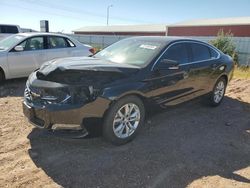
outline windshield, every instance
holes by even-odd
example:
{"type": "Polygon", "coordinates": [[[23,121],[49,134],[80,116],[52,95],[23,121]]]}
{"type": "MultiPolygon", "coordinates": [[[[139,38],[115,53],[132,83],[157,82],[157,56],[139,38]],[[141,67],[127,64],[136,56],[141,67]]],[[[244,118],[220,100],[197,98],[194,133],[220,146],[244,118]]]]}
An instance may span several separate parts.
{"type": "Polygon", "coordinates": [[[94,57],[111,61],[116,63],[127,64],[135,65],[141,67],[145,67],[161,50],[164,46],[164,43],[157,41],[147,40],[132,38],[128,39],[122,40],[112,45],[97,53],[94,57]]]}
{"type": "Polygon", "coordinates": [[[14,45],[22,41],[22,39],[26,38],[25,37],[21,35],[14,35],[10,36],[0,41],[0,50],[6,50],[13,46],[14,45]]]}

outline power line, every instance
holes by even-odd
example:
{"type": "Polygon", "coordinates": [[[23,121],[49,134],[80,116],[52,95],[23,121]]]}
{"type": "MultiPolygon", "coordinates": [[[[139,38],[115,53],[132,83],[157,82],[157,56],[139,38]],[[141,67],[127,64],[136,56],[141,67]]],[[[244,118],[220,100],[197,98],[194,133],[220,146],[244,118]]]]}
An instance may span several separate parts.
{"type": "MultiPolygon", "coordinates": [[[[22,9],[30,11],[33,11],[34,13],[34,9],[25,7],[23,6],[18,5],[10,3],[4,3],[6,2],[2,3],[1,4],[1,5],[9,7],[13,7],[14,6],[19,8],[22,9]]],[[[53,15],[62,17],[66,17],[65,16],[64,14],[54,13],[48,12],[50,11],[38,10],[40,11],[36,11],[36,13],[44,13],[49,15],[53,15]]],[[[81,17],[69,15],[66,16],[68,17],[72,17],[70,18],[80,20],[82,21],[84,19],[81,17]]],[[[99,24],[104,22],[99,21],[95,21],[88,19],[92,22],[98,23],[99,24]]],[[[84,18],[85,20],[87,19],[85,18],[84,18]]]]}
{"type": "MultiPolygon", "coordinates": [[[[26,3],[32,4],[36,4],[36,5],[48,8],[51,8],[56,9],[62,11],[70,12],[74,14],[79,14],[83,15],[84,14],[90,16],[102,18],[104,19],[105,18],[106,20],[106,15],[102,14],[99,14],[94,12],[88,11],[81,9],[73,7],[69,8],[68,6],[64,6],[60,4],[61,5],[46,2],[39,0],[34,1],[32,0],[20,0],[26,3]]],[[[134,19],[123,18],[121,17],[112,16],[113,21],[114,20],[127,21],[139,23],[148,23],[148,22],[140,20],[134,19]]]]}

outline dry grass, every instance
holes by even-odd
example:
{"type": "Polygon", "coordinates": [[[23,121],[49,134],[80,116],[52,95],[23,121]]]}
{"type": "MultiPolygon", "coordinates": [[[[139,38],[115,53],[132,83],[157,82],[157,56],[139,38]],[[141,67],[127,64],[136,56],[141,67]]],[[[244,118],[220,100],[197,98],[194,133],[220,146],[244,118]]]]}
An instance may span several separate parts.
{"type": "Polygon", "coordinates": [[[241,79],[250,79],[250,67],[237,67],[236,69],[235,67],[234,74],[234,78],[241,79]]]}

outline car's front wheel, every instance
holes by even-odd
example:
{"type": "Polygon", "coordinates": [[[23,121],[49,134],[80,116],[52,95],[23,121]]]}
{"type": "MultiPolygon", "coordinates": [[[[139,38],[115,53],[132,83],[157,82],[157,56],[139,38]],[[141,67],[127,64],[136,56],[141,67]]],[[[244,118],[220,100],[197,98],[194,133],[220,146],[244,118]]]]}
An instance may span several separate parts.
{"type": "Polygon", "coordinates": [[[223,100],[226,89],[227,83],[224,77],[222,77],[218,79],[216,83],[210,96],[210,104],[213,106],[218,106],[222,101],[223,100]]]}
{"type": "Polygon", "coordinates": [[[5,79],[4,73],[1,69],[0,67],[0,69],[0,85],[5,79]]]}
{"type": "Polygon", "coordinates": [[[138,97],[134,96],[128,96],[119,100],[114,104],[111,107],[108,111],[104,118],[103,133],[103,137],[104,135],[105,139],[112,143],[116,145],[119,145],[124,144],[130,141],[135,137],[144,121],[145,115],[145,111],[143,103],[138,97]]]}

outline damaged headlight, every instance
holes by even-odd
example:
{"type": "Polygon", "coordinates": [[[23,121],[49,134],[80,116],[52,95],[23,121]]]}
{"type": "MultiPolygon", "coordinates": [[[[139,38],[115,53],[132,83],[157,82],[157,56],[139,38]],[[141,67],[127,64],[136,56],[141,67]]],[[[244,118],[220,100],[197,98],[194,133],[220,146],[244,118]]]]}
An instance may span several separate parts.
{"type": "Polygon", "coordinates": [[[76,103],[82,102],[91,101],[95,100],[98,94],[98,90],[93,88],[93,86],[84,87],[80,86],[82,87],[77,87],[75,88],[73,94],[74,92],[74,101],[78,102],[76,103]]]}
{"type": "Polygon", "coordinates": [[[48,88],[44,89],[43,89],[41,93],[41,100],[46,101],[46,103],[51,104],[67,104],[73,102],[71,101],[72,97],[69,90],[66,88],[58,88],[52,89],[50,88],[46,89],[48,88]]]}
{"type": "Polygon", "coordinates": [[[30,87],[26,87],[25,92],[25,98],[31,102],[45,104],[43,105],[50,104],[79,104],[89,102],[95,100],[98,94],[98,90],[94,89],[93,86],[85,87],[87,86],[68,86],[70,87],[44,88],[30,87]]]}

